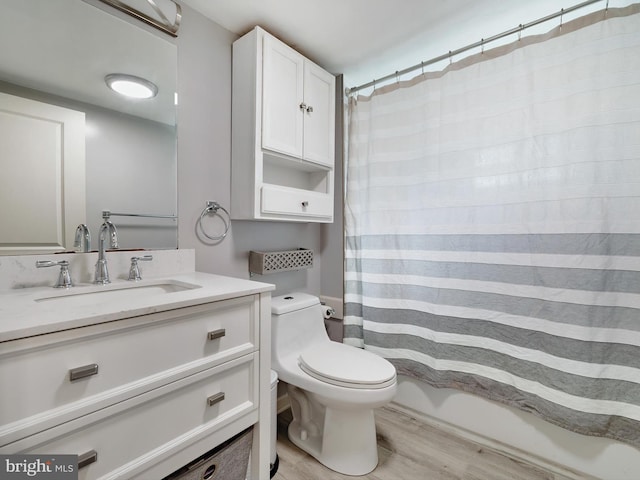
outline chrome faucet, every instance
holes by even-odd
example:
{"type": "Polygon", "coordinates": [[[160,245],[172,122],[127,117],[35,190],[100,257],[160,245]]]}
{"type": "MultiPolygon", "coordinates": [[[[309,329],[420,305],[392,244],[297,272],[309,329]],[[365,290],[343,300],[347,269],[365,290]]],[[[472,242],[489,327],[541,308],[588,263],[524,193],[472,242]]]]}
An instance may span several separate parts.
{"type": "Polygon", "coordinates": [[[106,249],[105,243],[108,236],[109,240],[109,247],[107,248],[117,249],[118,247],[117,231],[115,225],[106,217],[104,222],[100,228],[98,238],[98,260],[95,267],[95,278],[94,283],[104,285],[110,283],[106,257],[105,253],[106,249]]]}
{"type": "Polygon", "coordinates": [[[82,248],[82,251],[86,253],[90,251],[91,236],[88,227],[84,224],[80,224],[77,228],[75,234],[74,248],[82,248]]]}

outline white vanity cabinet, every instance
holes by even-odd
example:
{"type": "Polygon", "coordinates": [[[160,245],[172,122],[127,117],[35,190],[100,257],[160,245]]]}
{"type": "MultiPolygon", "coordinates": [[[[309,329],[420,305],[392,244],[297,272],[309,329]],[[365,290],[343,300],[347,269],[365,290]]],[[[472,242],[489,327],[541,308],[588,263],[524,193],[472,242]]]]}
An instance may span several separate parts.
{"type": "Polygon", "coordinates": [[[233,44],[232,131],[232,183],[231,216],[235,219],[245,219],[320,222],[333,222],[334,163],[335,153],[335,77],[257,26],[233,44]]]}
{"type": "Polygon", "coordinates": [[[270,292],[258,293],[254,290],[226,296],[222,299],[138,315],[134,314],[120,319],[0,342],[0,381],[2,388],[0,415],[0,453],[77,454],[86,457],[86,465],[79,470],[79,479],[160,479],[185,465],[248,427],[255,426],[251,470],[253,479],[267,479],[269,475],[269,381],[270,347],[268,328],[270,292]]]}

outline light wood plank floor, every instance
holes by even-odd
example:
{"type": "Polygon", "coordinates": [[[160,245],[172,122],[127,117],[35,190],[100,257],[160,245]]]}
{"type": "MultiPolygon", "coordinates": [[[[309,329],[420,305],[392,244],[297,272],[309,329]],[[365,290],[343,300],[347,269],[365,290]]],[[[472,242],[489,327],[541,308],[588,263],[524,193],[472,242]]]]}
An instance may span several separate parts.
{"type": "Polygon", "coordinates": [[[501,453],[433,427],[405,414],[389,408],[376,409],[376,421],[378,437],[379,464],[375,470],[366,476],[354,477],[343,475],[326,468],[310,456],[293,445],[287,438],[287,427],[291,419],[291,411],[287,410],[278,416],[278,434],[277,451],[280,461],[279,468],[272,480],[342,480],[358,478],[372,480],[569,480],[566,476],[559,475],[509,457],[501,453]]]}

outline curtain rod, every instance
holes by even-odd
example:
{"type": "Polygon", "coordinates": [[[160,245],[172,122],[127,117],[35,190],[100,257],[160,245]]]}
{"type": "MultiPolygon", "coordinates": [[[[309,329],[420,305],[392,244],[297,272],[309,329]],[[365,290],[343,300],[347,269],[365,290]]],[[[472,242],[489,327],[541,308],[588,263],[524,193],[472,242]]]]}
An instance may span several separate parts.
{"type": "MultiPolygon", "coordinates": [[[[482,47],[486,44],[513,34],[524,31],[526,29],[548,21],[553,19],[603,0],[588,0],[579,4],[567,8],[525,24],[520,24],[519,26],[460,48],[423,62],[366,83],[345,90],[346,96],[358,91],[387,81],[401,76],[416,70],[421,69],[428,65],[436,63],[474,48],[482,47]]],[[[609,1],[607,0],[607,9],[609,1]]]]}

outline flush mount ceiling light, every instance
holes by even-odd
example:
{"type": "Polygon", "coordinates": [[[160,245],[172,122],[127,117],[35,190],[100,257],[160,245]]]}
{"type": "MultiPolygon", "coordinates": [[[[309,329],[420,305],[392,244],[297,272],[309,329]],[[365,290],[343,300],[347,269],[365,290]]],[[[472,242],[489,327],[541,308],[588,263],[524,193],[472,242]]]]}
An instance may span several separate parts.
{"type": "Polygon", "coordinates": [[[132,98],[145,99],[154,97],[158,92],[157,86],[151,82],[145,79],[131,75],[125,74],[110,74],[105,77],[105,81],[109,88],[122,95],[132,98]]]}

